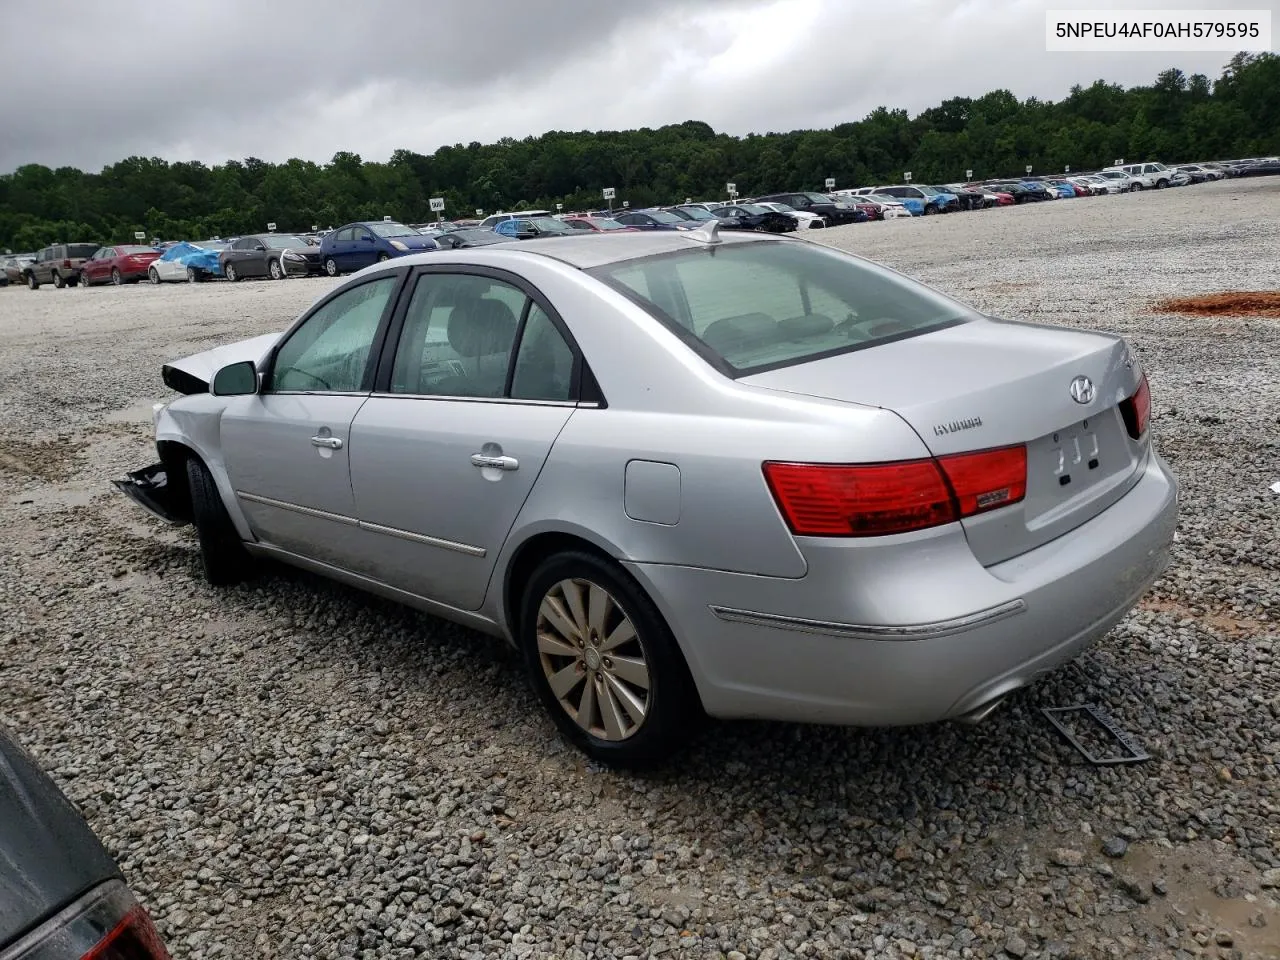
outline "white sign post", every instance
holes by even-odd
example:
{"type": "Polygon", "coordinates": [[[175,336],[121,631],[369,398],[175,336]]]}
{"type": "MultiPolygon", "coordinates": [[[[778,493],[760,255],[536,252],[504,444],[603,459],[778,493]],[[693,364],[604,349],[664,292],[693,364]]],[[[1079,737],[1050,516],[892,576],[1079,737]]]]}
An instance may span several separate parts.
{"type": "Polygon", "coordinates": [[[483,218],[484,212],[483,208],[475,208],[475,214],[477,218],[483,218]]]}
{"type": "Polygon", "coordinates": [[[831,191],[835,189],[836,183],[836,179],[828,177],[825,181],[825,187],[827,191],[831,191]]]}
{"type": "Polygon", "coordinates": [[[275,232],[277,228],[277,224],[274,222],[270,222],[266,225],[269,232],[275,232]]]}
{"type": "Polygon", "coordinates": [[[624,200],[622,204],[623,208],[625,209],[629,209],[629,201],[625,200],[624,200]]]}
{"type": "Polygon", "coordinates": [[[616,191],[614,187],[610,187],[606,188],[603,188],[602,194],[604,199],[608,202],[608,207],[610,215],[612,215],[612,203],[616,195],[616,191]]]}
{"type": "Polygon", "coordinates": [[[561,212],[563,209],[563,202],[558,202],[555,204],[557,212],[561,212]]]}
{"type": "Polygon", "coordinates": [[[384,215],[383,217],[383,221],[386,222],[390,222],[392,218],[388,215],[384,215]]]}
{"type": "Polygon", "coordinates": [[[429,207],[431,211],[436,213],[438,221],[443,220],[442,213],[445,208],[445,202],[443,198],[439,197],[429,198],[429,207]]]}
{"type": "Polygon", "coordinates": [[[726,184],[726,191],[728,196],[732,199],[736,198],[737,194],[737,190],[736,183],[730,182],[726,184]]]}
{"type": "Polygon", "coordinates": [[[973,177],[973,169],[966,169],[966,180],[971,181],[973,177]]]}
{"type": "Polygon", "coordinates": [[[1031,174],[1033,169],[1033,165],[1029,164],[1025,166],[1025,171],[1027,175],[1031,174]]]}
{"type": "Polygon", "coordinates": [[[1065,168],[1065,173],[1070,173],[1070,165],[1066,165],[1065,168]]]}
{"type": "Polygon", "coordinates": [[[311,230],[314,234],[314,232],[318,232],[318,228],[319,229],[317,224],[314,224],[311,226],[311,230]]]}
{"type": "Polygon", "coordinates": [[[909,183],[912,179],[912,175],[911,171],[904,171],[904,178],[905,182],[909,183]]]}
{"type": "Polygon", "coordinates": [[[1122,158],[1118,158],[1115,162],[1115,166],[1119,166],[1124,164],[1124,159],[1122,158]]]}
{"type": "Polygon", "coordinates": [[[142,241],[146,239],[146,233],[143,231],[135,231],[134,236],[136,240],[142,241]]]}

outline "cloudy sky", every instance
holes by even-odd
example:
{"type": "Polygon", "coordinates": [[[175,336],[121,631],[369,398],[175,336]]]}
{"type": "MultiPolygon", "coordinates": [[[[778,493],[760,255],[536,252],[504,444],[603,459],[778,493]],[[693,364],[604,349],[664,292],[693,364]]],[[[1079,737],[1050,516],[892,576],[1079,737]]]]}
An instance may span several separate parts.
{"type": "MultiPolygon", "coordinates": [[[[862,117],[879,104],[916,112],[950,96],[974,96],[1004,86],[1021,98],[1059,99],[1074,85],[1100,78],[1127,85],[1148,83],[1168,65],[1217,77],[1229,54],[1046,53],[1045,9],[1107,7],[1077,0],[686,0],[310,0],[304,3],[248,2],[190,3],[159,0],[148,5],[77,4],[55,17],[21,17],[21,28],[0,30],[0,84],[7,107],[0,131],[0,173],[29,162],[93,169],[132,154],[211,162],[254,155],[274,162],[296,156],[324,162],[340,149],[383,160],[399,146],[427,153],[444,144],[565,130],[634,128],[698,119],[733,134],[825,126],[862,117]]],[[[1276,1],[1126,0],[1125,8],[1271,8],[1276,1]]]]}

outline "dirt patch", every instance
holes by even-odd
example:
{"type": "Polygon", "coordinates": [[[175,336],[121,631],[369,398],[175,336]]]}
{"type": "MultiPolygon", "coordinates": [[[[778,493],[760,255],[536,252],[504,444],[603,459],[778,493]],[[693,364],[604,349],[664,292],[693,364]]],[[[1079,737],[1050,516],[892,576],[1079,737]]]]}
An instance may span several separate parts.
{"type": "Polygon", "coordinates": [[[76,460],[84,444],[68,440],[58,440],[43,442],[32,442],[0,438],[0,473],[7,473],[46,480],[63,480],[74,472],[76,460]]]}
{"type": "Polygon", "coordinates": [[[1153,306],[1153,312],[1164,314],[1170,313],[1197,316],[1249,316],[1273,318],[1280,318],[1280,291],[1228,291],[1220,293],[1192,297],[1170,298],[1159,301],[1153,306]]]}

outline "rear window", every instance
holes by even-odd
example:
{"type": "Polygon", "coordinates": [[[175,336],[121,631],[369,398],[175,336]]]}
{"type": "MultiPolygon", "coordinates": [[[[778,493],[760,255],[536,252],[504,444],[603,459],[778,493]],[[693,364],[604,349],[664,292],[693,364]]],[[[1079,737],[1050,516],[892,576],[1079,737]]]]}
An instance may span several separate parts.
{"type": "Polygon", "coordinates": [[[93,256],[100,247],[96,244],[68,244],[66,248],[67,252],[66,254],[67,258],[89,258],[93,256]]]}
{"type": "Polygon", "coordinates": [[[588,272],[631,298],[729,376],[742,376],[878,345],[961,323],[976,316],[967,307],[885,268],[816,245],[771,241],[705,247],[601,266],[588,272]]]}
{"type": "Polygon", "coordinates": [[[120,256],[133,254],[156,253],[157,251],[154,247],[139,245],[127,245],[125,246],[119,246],[115,248],[120,256]]]}

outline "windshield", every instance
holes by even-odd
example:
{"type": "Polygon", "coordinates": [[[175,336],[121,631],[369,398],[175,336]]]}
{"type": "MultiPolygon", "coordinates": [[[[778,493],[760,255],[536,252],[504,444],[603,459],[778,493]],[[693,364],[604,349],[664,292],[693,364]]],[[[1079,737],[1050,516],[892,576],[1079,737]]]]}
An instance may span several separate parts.
{"type": "Polygon", "coordinates": [[[594,218],[593,223],[598,230],[624,230],[628,229],[625,225],[615,220],[607,218],[594,218]]]}
{"type": "Polygon", "coordinates": [[[679,223],[684,222],[684,219],[666,211],[656,210],[644,211],[645,215],[650,217],[657,222],[667,224],[679,223]]]}
{"type": "Polygon", "coordinates": [[[532,217],[526,219],[542,232],[566,233],[572,231],[572,228],[562,222],[551,217],[532,217]]]}
{"type": "MultiPolygon", "coordinates": [[[[760,206],[766,206],[774,211],[787,213],[792,212],[796,212],[794,208],[787,204],[779,202],[771,202],[768,204],[763,204],[760,206]]],[[[845,200],[853,201],[854,198],[845,197],[845,200]]]]}
{"type": "Polygon", "coordinates": [[[885,268],[818,245],[757,241],[667,254],[610,264],[587,271],[646,309],[709,360],[733,376],[792,365],[954,325],[975,316],[970,309],[885,268]]]}
{"type": "Polygon", "coordinates": [[[825,195],[814,192],[807,192],[802,195],[806,197],[813,203],[826,204],[830,204],[832,201],[830,197],[825,195]]]}
{"type": "Polygon", "coordinates": [[[752,215],[759,215],[773,212],[762,206],[757,204],[740,204],[738,208],[752,215]]]}
{"type": "Polygon", "coordinates": [[[679,207],[678,214],[689,220],[704,221],[716,219],[713,214],[703,208],[695,207],[679,207]]]}
{"type": "Polygon", "coordinates": [[[208,250],[219,250],[224,249],[228,246],[227,242],[219,240],[206,240],[204,241],[194,242],[192,245],[208,250]]]}
{"type": "Polygon", "coordinates": [[[919,186],[918,189],[926,196],[930,196],[930,197],[938,195],[940,191],[933,187],[929,186],[919,186]]]}
{"type": "Polygon", "coordinates": [[[260,238],[268,249],[282,249],[299,248],[308,246],[307,241],[298,236],[282,235],[273,235],[260,238]]]}
{"type": "Polygon", "coordinates": [[[419,232],[403,224],[395,222],[378,222],[365,225],[376,235],[385,238],[410,237],[420,236],[419,232]]]}

